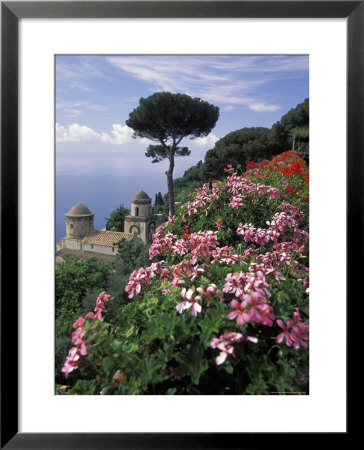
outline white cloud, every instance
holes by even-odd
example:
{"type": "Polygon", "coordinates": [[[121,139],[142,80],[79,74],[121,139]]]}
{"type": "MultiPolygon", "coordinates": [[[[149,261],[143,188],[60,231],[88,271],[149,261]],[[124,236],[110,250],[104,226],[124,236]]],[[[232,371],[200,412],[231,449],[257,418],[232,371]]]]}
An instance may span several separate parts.
{"type": "Polygon", "coordinates": [[[107,109],[106,107],[101,105],[92,103],[88,101],[60,101],[58,97],[56,100],[56,109],[62,111],[69,117],[76,117],[84,113],[85,110],[100,111],[106,111],[107,109]]]}
{"type": "Polygon", "coordinates": [[[79,116],[82,112],[82,110],[78,109],[72,109],[66,108],[62,111],[68,116],[74,117],[79,116]]]}
{"type": "Polygon", "coordinates": [[[82,126],[76,123],[74,123],[66,127],[56,123],[56,142],[86,142],[98,140],[100,139],[100,135],[96,132],[90,128],[84,125],[82,126]]]}
{"type": "Polygon", "coordinates": [[[225,106],[221,109],[225,112],[228,112],[233,110],[236,108],[232,105],[228,105],[226,106],[225,106]]]}
{"type": "Polygon", "coordinates": [[[150,84],[152,90],[165,90],[173,92],[185,92],[192,96],[199,97],[218,104],[225,110],[235,105],[245,105],[256,111],[274,111],[280,107],[273,105],[266,105],[260,101],[255,94],[258,87],[261,88],[275,80],[300,76],[307,73],[308,67],[308,57],[300,55],[296,56],[247,56],[243,57],[215,56],[200,58],[193,56],[114,56],[105,58],[112,66],[150,84]]]}
{"type": "Polygon", "coordinates": [[[276,105],[267,105],[263,103],[253,103],[248,105],[250,109],[251,109],[256,112],[273,112],[279,109],[280,107],[276,105]]]}
{"type": "Polygon", "coordinates": [[[201,147],[209,146],[210,147],[214,146],[215,144],[219,139],[215,134],[211,133],[209,135],[205,137],[200,137],[192,140],[197,145],[201,147]]]}
{"type": "Polygon", "coordinates": [[[113,124],[110,133],[103,132],[99,133],[87,126],[76,123],[67,126],[63,126],[56,122],[56,141],[61,143],[68,142],[101,142],[105,144],[122,145],[136,143],[148,143],[148,139],[133,139],[133,130],[125,125],[117,124],[113,124]]]}
{"type": "Polygon", "coordinates": [[[118,144],[122,145],[123,144],[132,142],[133,130],[127,126],[118,124],[113,124],[112,128],[111,135],[103,132],[100,137],[101,139],[104,143],[113,144],[118,144]]]}

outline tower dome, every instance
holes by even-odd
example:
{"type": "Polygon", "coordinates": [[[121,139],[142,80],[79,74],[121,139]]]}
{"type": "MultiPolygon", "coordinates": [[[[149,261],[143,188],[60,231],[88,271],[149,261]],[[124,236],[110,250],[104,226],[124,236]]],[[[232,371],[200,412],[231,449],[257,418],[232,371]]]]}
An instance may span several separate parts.
{"type": "Polygon", "coordinates": [[[66,213],[66,216],[72,216],[89,215],[93,214],[89,209],[88,207],[81,203],[78,203],[72,207],[68,213],[66,213]]]}
{"type": "Polygon", "coordinates": [[[81,239],[94,230],[94,213],[91,212],[88,207],[81,203],[77,203],[65,214],[66,222],[66,236],[71,239],[81,239]]]}
{"type": "Polygon", "coordinates": [[[134,196],[132,199],[132,203],[143,204],[147,204],[151,203],[151,199],[144,191],[140,190],[134,195],[134,196]]]}

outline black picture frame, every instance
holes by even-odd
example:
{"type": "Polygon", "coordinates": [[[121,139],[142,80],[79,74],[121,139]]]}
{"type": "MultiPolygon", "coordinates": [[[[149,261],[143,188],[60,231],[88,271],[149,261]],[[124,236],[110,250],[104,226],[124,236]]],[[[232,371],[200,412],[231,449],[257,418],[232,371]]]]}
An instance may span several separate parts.
{"type": "MultiPolygon", "coordinates": [[[[364,104],[364,1],[255,1],[91,1],[52,2],[42,1],[1,1],[1,444],[1,448],[12,449],[159,449],[169,448],[174,449],[190,448],[195,449],[257,448],[270,441],[268,448],[272,448],[272,437],[276,438],[282,448],[293,443],[291,434],[249,433],[117,433],[67,433],[63,434],[41,433],[18,433],[18,343],[16,339],[18,327],[9,317],[18,317],[18,275],[18,151],[18,23],[21,18],[240,18],[347,18],[347,24],[347,181],[347,304],[355,288],[355,280],[361,279],[362,262],[356,265],[357,255],[363,256],[363,196],[364,104]]],[[[352,435],[347,414],[347,433],[336,433],[335,444],[352,435]]],[[[315,433],[315,444],[327,443],[326,433],[315,433]]],[[[303,433],[298,444],[307,444],[311,433],[303,433]]]]}

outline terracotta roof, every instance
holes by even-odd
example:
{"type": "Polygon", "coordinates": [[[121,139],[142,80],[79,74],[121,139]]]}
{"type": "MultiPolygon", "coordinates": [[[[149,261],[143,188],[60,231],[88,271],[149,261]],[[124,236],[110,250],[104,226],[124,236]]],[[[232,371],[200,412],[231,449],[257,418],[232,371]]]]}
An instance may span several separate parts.
{"type": "Polygon", "coordinates": [[[123,237],[127,240],[133,239],[133,234],[129,233],[117,232],[113,231],[95,230],[86,235],[81,242],[86,244],[92,244],[110,247],[118,247],[114,243],[121,240],[123,237]]]}
{"type": "Polygon", "coordinates": [[[74,205],[66,215],[75,216],[85,215],[89,215],[93,214],[89,209],[88,207],[81,203],[76,203],[78,204],[74,205]]]}

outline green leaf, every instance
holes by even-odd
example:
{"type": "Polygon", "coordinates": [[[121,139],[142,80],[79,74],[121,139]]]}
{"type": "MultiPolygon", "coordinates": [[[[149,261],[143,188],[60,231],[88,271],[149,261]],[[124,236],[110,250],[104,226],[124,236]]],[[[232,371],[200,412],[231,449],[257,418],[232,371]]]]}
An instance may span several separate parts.
{"type": "Polygon", "coordinates": [[[190,376],[193,383],[196,385],[199,383],[200,376],[208,369],[208,363],[204,356],[203,348],[201,344],[197,343],[189,346],[187,353],[180,353],[176,354],[175,358],[179,365],[177,369],[181,375],[190,376]]]}

